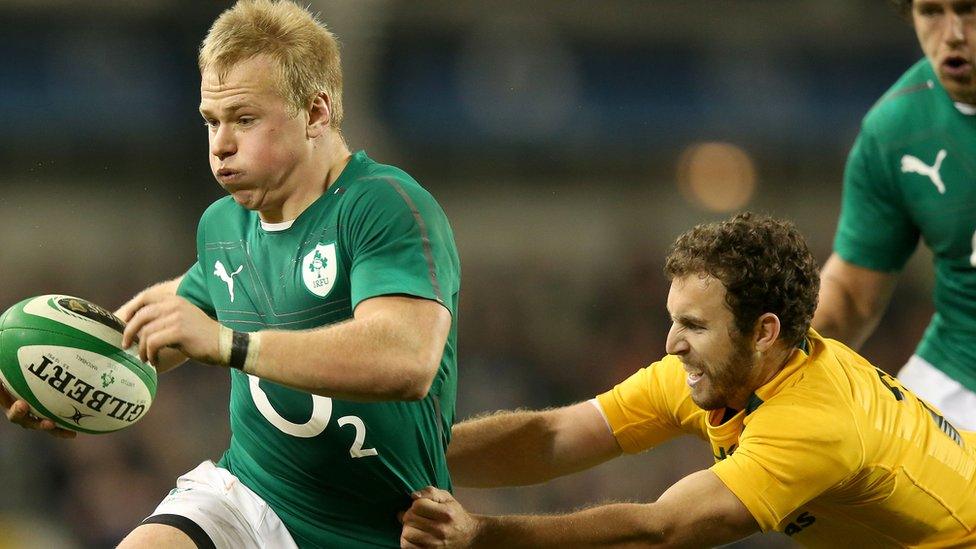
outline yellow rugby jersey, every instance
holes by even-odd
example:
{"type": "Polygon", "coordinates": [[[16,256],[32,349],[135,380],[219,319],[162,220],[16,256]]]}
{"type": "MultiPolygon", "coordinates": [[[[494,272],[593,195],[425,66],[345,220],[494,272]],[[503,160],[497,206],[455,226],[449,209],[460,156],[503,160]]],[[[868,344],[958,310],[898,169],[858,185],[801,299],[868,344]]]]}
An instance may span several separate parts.
{"type": "Polygon", "coordinates": [[[597,399],[621,448],[628,453],[638,453],[682,433],[694,434],[710,442],[716,460],[711,469],[751,512],[763,531],[780,530],[807,547],[857,546],[861,549],[877,547],[976,547],[976,432],[958,432],[935,411],[892,378],[837,341],[824,339],[811,330],[803,349],[796,349],[781,372],[754,393],[747,408],[721,424],[725,410],[705,411],[693,404],[680,359],[670,355],[638,372],[597,399]]]}

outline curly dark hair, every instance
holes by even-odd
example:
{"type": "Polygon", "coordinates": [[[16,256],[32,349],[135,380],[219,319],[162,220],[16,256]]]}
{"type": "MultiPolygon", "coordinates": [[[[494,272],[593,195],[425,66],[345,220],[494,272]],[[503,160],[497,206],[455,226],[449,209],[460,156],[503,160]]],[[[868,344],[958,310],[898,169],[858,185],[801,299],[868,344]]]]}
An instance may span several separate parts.
{"type": "Polygon", "coordinates": [[[701,224],[680,236],[672,246],[667,258],[664,271],[669,280],[693,274],[707,274],[721,281],[727,290],[726,303],[733,314],[737,330],[743,334],[751,334],[758,318],[768,312],[777,315],[781,323],[780,338],[790,345],[798,345],[806,335],[817,305],[820,280],[817,264],[804,239],[792,223],[767,216],[746,212],[719,223],[701,224]]]}

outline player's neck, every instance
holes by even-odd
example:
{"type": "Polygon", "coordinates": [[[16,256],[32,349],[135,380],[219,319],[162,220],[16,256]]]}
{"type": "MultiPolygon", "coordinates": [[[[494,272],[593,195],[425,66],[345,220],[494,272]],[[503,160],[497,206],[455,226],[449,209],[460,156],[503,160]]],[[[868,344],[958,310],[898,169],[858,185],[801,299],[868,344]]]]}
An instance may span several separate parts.
{"type": "Polygon", "coordinates": [[[315,145],[306,161],[299,164],[289,176],[290,182],[286,186],[290,188],[282,199],[280,208],[260,212],[261,220],[270,223],[278,223],[293,220],[325,193],[328,188],[337,180],[351,158],[348,147],[338,132],[330,131],[315,145]]]}
{"type": "MultiPolygon", "coordinates": [[[[321,147],[323,151],[323,156],[320,174],[324,172],[326,176],[321,187],[321,194],[331,187],[348,164],[351,158],[351,153],[344,139],[338,131],[330,131],[327,135],[328,142],[321,147]]],[[[317,147],[316,152],[320,149],[317,147]]]]}
{"type": "Polygon", "coordinates": [[[774,346],[760,356],[755,385],[753,391],[767,384],[781,372],[788,362],[792,354],[793,348],[788,348],[779,341],[774,346]]]}

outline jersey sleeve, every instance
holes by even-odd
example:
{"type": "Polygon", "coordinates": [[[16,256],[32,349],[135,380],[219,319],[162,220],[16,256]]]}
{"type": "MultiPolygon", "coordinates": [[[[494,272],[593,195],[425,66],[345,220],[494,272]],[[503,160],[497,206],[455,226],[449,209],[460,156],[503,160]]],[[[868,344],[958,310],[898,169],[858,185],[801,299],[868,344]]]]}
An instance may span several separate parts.
{"type": "Polygon", "coordinates": [[[815,497],[840,484],[858,469],[863,456],[862,443],[850,416],[841,417],[829,404],[787,401],[776,404],[768,403],[763,405],[744,429],[739,446],[732,455],[713,465],[711,469],[748,509],[763,531],[781,530],[787,517],[815,497]]]}
{"type": "Polygon", "coordinates": [[[204,311],[212,318],[216,318],[216,312],[205,282],[206,279],[201,265],[198,261],[187,270],[177,290],[177,295],[186,299],[204,311]]]}
{"type": "Polygon", "coordinates": [[[206,284],[207,278],[207,272],[202,265],[203,257],[202,252],[204,248],[206,219],[213,206],[211,206],[202,216],[198,226],[197,235],[197,247],[198,253],[197,260],[185,273],[177,290],[177,295],[186,299],[205,312],[212,318],[216,318],[216,310],[206,284]]]}
{"type": "Polygon", "coordinates": [[[897,186],[893,163],[899,160],[886,156],[869,130],[865,126],[858,137],[849,155],[845,171],[841,213],[834,241],[834,251],[846,261],[865,268],[885,272],[899,271],[914,251],[918,241],[919,233],[903,204],[903,197],[897,186]]]}
{"type": "Polygon", "coordinates": [[[350,276],[353,310],[363,300],[376,296],[399,294],[435,300],[452,310],[450,297],[459,291],[459,262],[452,232],[445,214],[431,195],[415,184],[409,185],[392,178],[383,178],[376,181],[351,204],[344,227],[352,261],[350,276]]]}
{"type": "Polygon", "coordinates": [[[679,361],[674,357],[668,357],[640,370],[610,390],[596,397],[615,437],[625,453],[637,453],[649,449],[674,437],[689,432],[703,434],[703,412],[694,405],[684,381],[685,377],[679,361]]]}

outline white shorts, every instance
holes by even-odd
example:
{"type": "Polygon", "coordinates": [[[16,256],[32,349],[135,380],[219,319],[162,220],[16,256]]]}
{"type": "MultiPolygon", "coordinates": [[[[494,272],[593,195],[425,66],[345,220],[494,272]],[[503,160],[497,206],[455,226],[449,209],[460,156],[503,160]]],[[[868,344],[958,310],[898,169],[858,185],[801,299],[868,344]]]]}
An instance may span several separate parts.
{"type": "Polygon", "coordinates": [[[166,496],[145,523],[161,523],[179,528],[196,541],[193,524],[203,530],[217,549],[256,549],[260,548],[289,549],[298,547],[280,519],[267,503],[227,470],[216,466],[209,459],[177,479],[177,487],[166,496]],[[173,515],[190,520],[189,528],[184,529],[185,522],[173,524],[173,515]]]}
{"type": "Polygon", "coordinates": [[[976,393],[969,390],[917,355],[913,355],[897,375],[902,384],[922,399],[938,408],[946,419],[957,429],[972,431],[976,431],[976,393]]]}

